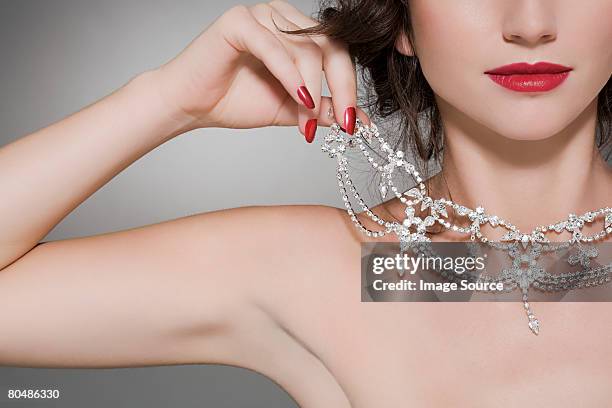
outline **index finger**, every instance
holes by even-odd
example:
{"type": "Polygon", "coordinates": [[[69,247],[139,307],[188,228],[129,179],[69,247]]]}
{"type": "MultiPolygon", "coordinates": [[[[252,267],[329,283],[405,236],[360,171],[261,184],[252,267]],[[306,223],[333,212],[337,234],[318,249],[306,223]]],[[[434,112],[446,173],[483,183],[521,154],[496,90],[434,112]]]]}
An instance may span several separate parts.
{"type": "Polygon", "coordinates": [[[237,14],[237,20],[228,19],[229,29],[224,32],[224,39],[239,52],[248,52],[261,61],[269,71],[280,83],[294,100],[310,109],[314,109],[314,103],[302,76],[286,48],[276,36],[264,26],[260,24],[247,8],[243,6],[237,6],[232,9],[231,13],[237,14]],[[235,21],[240,21],[239,25],[235,26],[235,21]]]}
{"type": "MultiPolygon", "coordinates": [[[[350,134],[354,133],[355,120],[358,115],[365,124],[370,122],[364,112],[356,109],[357,93],[357,84],[356,71],[346,45],[323,35],[314,35],[309,38],[321,48],[323,59],[323,68],[325,72],[325,78],[332,96],[335,119],[350,134]]],[[[290,21],[303,29],[317,25],[317,21],[305,15],[293,6],[283,1],[274,0],[269,4],[290,21]]]]}

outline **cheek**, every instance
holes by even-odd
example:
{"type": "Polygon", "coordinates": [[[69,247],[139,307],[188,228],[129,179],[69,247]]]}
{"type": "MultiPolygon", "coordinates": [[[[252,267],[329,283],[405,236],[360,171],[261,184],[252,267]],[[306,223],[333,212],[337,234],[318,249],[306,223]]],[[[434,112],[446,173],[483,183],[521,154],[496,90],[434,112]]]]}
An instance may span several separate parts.
{"type": "Polygon", "coordinates": [[[493,23],[490,10],[479,0],[447,1],[415,0],[410,3],[415,39],[415,45],[418,57],[425,76],[435,93],[444,96],[457,87],[456,81],[459,77],[467,79],[468,75],[477,76],[485,69],[478,64],[482,58],[480,48],[484,39],[491,38],[493,23]]]}
{"type": "Polygon", "coordinates": [[[608,74],[612,73],[612,0],[593,0],[589,2],[590,7],[577,7],[570,0],[566,0],[568,4],[564,9],[563,20],[564,48],[572,51],[574,59],[573,63],[577,66],[591,67],[595,70],[602,70],[608,74]]]}

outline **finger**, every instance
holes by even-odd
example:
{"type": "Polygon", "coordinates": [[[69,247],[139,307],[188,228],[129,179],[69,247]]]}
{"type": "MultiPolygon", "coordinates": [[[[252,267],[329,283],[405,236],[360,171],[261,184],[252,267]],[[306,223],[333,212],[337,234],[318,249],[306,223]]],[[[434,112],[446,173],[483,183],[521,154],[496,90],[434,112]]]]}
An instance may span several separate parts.
{"type": "Polygon", "coordinates": [[[302,106],[298,106],[298,121],[299,127],[308,143],[312,143],[314,139],[317,128],[317,118],[320,113],[321,92],[322,84],[322,56],[319,48],[313,42],[311,47],[305,48],[301,47],[299,51],[300,55],[296,60],[296,64],[304,79],[306,86],[311,92],[312,96],[315,101],[315,108],[311,110],[302,106]]]}
{"type": "MultiPolygon", "coordinates": [[[[330,90],[333,101],[336,120],[349,134],[353,133],[357,116],[356,102],[357,98],[356,71],[351,59],[346,45],[323,36],[311,36],[312,40],[321,48],[323,56],[323,68],[325,72],[326,81],[330,90]]],[[[304,28],[316,25],[316,21],[302,13],[293,6],[283,1],[276,0],[269,3],[274,9],[299,27],[304,28]]]]}
{"type": "Polygon", "coordinates": [[[324,51],[324,68],[326,80],[328,86],[332,97],[336,121],[342,125],[346,132],[352,135],[354,132],[356,117],[356,74],[347,52],[341,49],[324,51]]]}
{"type": "MultiPolygon", "coordinates": [[[[327,96],[322,96],[320,102],[319,114],[317,118],[317,125],[320,127],[328,127],[337,122],[334,115],[332,98],[327,96]]],[[[298,120],[298,105],[290,100],[290,103],[285,105],[278,113],[276,125],[281,126],[295,126],[298,120]]],[[[370,125],[370,121],[366,113],[361,109],[357,107],[357,117],[366,125],[370,125]]]]}
{"type": "Polygon", "coordinates": [[[245,6],[237,6],[231,10],[239,15],[237,19],[229,19],[229,21],[240,21],[239,25],[227,31],[224,37],[232,47],[242,52],[248,52],[262,62],[270,72],[281,84],[295,102],[307,107],[315,107],[311,96],[297,67],[280,40],[257,21],[245,6]]]}
{"type": "MultiPolygon", "coordinates": [[[[335,117],[334,108],[333,110],[334,104],[331,97],[323,96],[320,103],[320,113],[318,119],[319,126],[323,126],[328,127],[334,123],[338,123],[335,117]]],[[[369,126],[371,122],[367,114],[361,108],[357,107],[356,110],[357,118],[364,124],[369,126]]],[[[341,126],[343,125],[339,123],[341,126]]]]}
{"type": "Polygon", "coordinates": [[[261,4],[250,8],[251,12],[259,22],[270,30],[273,34],[279,38],[293,59],[310,93],[315,105],[314,109],[308,109],[302,106],[298,106],[298,127],[308,143],[313,142],[317,126],[317,119],[320,109],[319,105],[321,96],[322,80],[322,56],[320,48],[309,38],[305,36],[298,36],[286,34],[279,30],[295,30],[300,28],[286,19],[275,10],[267,5],[261,4]]]}

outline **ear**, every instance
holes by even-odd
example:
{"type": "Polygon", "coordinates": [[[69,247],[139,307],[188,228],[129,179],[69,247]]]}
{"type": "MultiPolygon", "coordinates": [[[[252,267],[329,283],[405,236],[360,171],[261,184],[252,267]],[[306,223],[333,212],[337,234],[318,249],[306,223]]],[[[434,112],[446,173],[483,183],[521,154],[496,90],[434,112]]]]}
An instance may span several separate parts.
{"type": "Polygon", "coordinates": [[[395,47],[398,52],[406,56],[414,56],[414,52],[411,45],[405,32],[402,31],[397,37],[395,43],[395,47]]]}

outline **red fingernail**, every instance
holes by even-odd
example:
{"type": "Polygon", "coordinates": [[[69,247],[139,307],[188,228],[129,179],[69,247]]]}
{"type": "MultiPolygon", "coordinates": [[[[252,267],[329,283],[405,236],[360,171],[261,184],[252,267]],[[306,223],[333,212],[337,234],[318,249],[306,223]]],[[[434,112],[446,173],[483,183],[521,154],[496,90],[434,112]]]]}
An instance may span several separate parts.
{"type": "Polygon", "coordinates": [[[305,129],[305,138],[308,143],[312,143],[314,139],[315,134],[317,127],[317,119],[310,119],[306,122],[305,129]]]}
{"type": "Polygon", "coordinates": [[[355,127],[356,119],[356,111],[354,107],[348,107],[345,109],[344,116],[344,128],[346,129],[346,133],[353,135],[355,127]]]}
{"type": "Polygon", "coordinates": [[[314,109],[315,105],[313,100],[308,90],[305,86],[300,86],[297,91],[297,94],[299,98],[306,107],[310,109],[314,109]]]}

